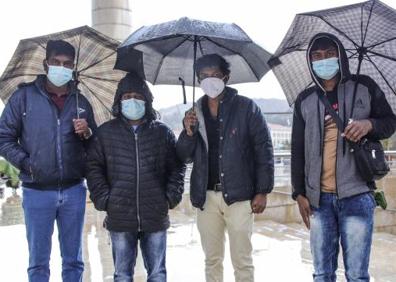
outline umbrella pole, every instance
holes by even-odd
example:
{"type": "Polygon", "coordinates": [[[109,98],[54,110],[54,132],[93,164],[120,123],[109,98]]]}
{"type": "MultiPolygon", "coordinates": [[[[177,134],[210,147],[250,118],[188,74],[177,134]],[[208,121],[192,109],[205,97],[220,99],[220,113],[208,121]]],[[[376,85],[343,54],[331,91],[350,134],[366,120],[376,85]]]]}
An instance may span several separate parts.
{"type": "MultiPolygon", "coordinates": [[[[359,52],[358,62],[358,65],[356,75],[356,80],[354,86],[352,100],[351,112],[348,119],[345,118],[343,122],[343,125],[344,131],[351,118],[353,118],[354,108],[355,101],[358,83],[358,78],[360,73],[361,65],[363,58],[364,55],[362,49],[361,49],[357,51],[359,52]]],[[[346,149],[346,144],[347,143],[343,142],[343,153],[345,153],[346,149]]],[[[345,112],[345,101],[344,103],[344,114],[345,112]]]]}
{"type": "MultiPolygon", "coordinates": [[[[352,107],[350,117],[351,119],[353,116],[354,110],[354,106],[356,95],[358,83],[358,78],[360,74],[361,65],[363,60],[363,57],[364,55],[362,50],[359,51],[358,64],[356,76],[356,79],[353,92],[352,101],[352,107]]],[[[345,120],[344,122],[346,122],[345,120]]]]}
{"type": "Polygon", "coordinates": [[[197,37],[195,34],[194,39],[194,45],[193,62],[193,111],[195,111],[195,94],[196,76],[196,65],[197,47],[197,37]]]}
{"type": "Polygon", "coordinates": [[[79,43],[77,52],[77,56],[75,68],[74,75],[75,73],[75,78],[76,94],[76,105],[77,119],[80,119],[79,104],[79,100],[77,88],[78,88],[78,66],[80,53],[81,45],[81,34],[79,37],[79,43]]]}

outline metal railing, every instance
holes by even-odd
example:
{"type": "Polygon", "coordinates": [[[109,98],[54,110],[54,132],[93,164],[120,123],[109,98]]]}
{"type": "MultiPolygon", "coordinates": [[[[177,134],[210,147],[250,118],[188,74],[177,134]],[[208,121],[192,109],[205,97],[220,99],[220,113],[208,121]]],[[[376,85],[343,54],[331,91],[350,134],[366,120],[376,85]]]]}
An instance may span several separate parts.
{"type": "MultiPolygon", "coordinates": [[[[274,151],[275,173],[275,187],[280,187],[291,186],[290,167],[291,152],[289,151],[274,151]]],[[[396,173],[396,150],[389,151],[385,151],[385,155],[392,173],[396,173]]],[[[185,180],[186,189],[189,189],[191,171],[192,169],[192,164],[188,164],[187,168],[185,180]]]]}

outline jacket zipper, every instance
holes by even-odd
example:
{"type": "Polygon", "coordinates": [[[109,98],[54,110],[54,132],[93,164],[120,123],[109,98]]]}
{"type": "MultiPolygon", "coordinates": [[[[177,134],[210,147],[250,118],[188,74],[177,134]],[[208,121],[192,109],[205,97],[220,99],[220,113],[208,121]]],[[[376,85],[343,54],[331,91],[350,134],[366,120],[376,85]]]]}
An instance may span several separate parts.
{"type": "Polygon", "coordinates": [[[140,179],[139,180],[140,170],[139,156],[138,143],[138,135],[136,131],[135,133],[135,141],[136,159],[136,163],[137,173],[136,180],[137,178],[136,184],[137,182],[136,189],[136,196],[137,214],[138,228],[138,232],[142,231],[141,230],[141,223],[140,214],[139,201],[140,193],[139,189],[140,189],[139,185],[140,179]]]}
{"type": "MultiPolygon", "coordinates": [[[[64,175],[64,171],[61,144],[61,114],[58,109],[56,105],[49,96],[45,93],[39,88],[38,88],[41,95],[48,99],[50,104],[52,104],[52,108],[54,112],[55,118],[57,121],[57,135],[56,140],[57,144],[56,146],[58,162],[58,166],[60,173],[60,178],[58,182],[58,188],[60,191],[63,180],[64,175]]],[[[67,102],[71,99],[72,95],[79,95],[77,94],[69,93],[64,104],[64,110],[66,107],[67,102]]]]}
{"type": "Polygon", "coordinates": [[[60,171],[60,181],[58,185],[60,190],[60,188],[61,184],[63,180],[63,163],[62,159],[61,140],[61,121],[58,115],[57,122],[57,150],[58,160],[58,164],[60,171]]]}

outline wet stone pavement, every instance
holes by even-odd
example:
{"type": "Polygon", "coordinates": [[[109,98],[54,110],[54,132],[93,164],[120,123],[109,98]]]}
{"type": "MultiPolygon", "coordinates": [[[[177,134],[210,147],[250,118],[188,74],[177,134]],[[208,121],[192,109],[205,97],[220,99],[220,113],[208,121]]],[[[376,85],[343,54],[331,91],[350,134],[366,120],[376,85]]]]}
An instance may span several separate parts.
{"type": "MultiPolygon", "coordinates": [[[[256,221],[253,236],[255,273],[256,281],[312,281],[312,261],[309,249],[309,233],[301,224],[281,224],[268,220],[256,221]]],[[[172,225],[168,232],[167,266],[169,282],[199,282],[204,281],[204,257],[201,250],[199,236],[195,222],[195,212],[191,209],[182,208],[171,212],[172,225]]],[[[27,281],[26,271],[28,260],[28,256],[21,202],[20,191],[13,193],[11,189],[6,188],[0,200],[0,281],[14,282],[27,281]]],[[[106,231],[102,226],[104,214],[95,211],[92,204],[88,202],[85,222],[84,237],[84,253],[85,265],[84,282],[112,281],[113,267],[109,237],[106,231]]],[[[396,281],[396,236],[386,233],[375,233],[371,261],[370,273],[374,282],[396,281]]],[[[61,264],[56,227],[53,238],[51,262],[51,281],[61,281],[61,264]]],[[[233,271],[228,248],[226,248],[226,258],[224,264],[225,282],[233,281],[233,271]]],[[[140,255],[135,270],[135,282],[146,281],[144,268],[140,255]]],[[[341,266],[338,272],[338,281],[345,281],[341,266]]],[[[342,266],[341,257],[338,265],[342,266]]]]}

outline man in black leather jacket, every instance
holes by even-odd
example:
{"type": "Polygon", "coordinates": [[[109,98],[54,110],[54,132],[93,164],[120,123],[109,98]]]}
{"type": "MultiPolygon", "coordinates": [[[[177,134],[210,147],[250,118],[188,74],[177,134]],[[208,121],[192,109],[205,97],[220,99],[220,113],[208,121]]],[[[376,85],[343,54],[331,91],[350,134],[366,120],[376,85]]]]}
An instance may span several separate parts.
{"type": "Polygon", "coordinates": [[[185,166],[179,161],[176,155],[176,138],[172,131],[163,123],[156,121],[156,113],[152,107],[153,97],[146,83],[135,75],[129,74],[120,81],[114,100],[113,113],[116,118],[99,127],[93,143],[89,150],[87,165],[87,180],[91,198],[96,208],[107,212],[105,223],[106,228],[110,230],[115,268],[114,281],[133,281],[133,269],[136,261],[137,245],[139,240],[148,275],[147,281],[166,281],[165,255],[166,251],[166,230],[169,226],[168,208],[173,208],[181,201],[183,190],[185,166]]]}
{"type": "Polygon", "coordinates": [[[229,66],[225,59],[215,53],[199,58],[196,63],[196,71],[200,85],[206,95],[200,99],[194,109],[188,112],[183,120],[184,128],[177,142],[177,151],[179,158],[186,162],[193,162],[190,192],[192,204],[198,208],[197,223],[206,260],[206,281],[223,281],[223,270],[222,265],[224,254],[225,229],[227,229],[230,241],[231,257],[235,272],[236,281],[250,282],[254,280],[254,269],[251,255],[252,251],[251,238],[254,214],[262,213],[266,206],[267,194],[272,191],[274,178],[273,151],[270,134],[263,116],[259,108],[251,99],[238,95],[236,89],[225,87],[230,75],[229,66]]]}

